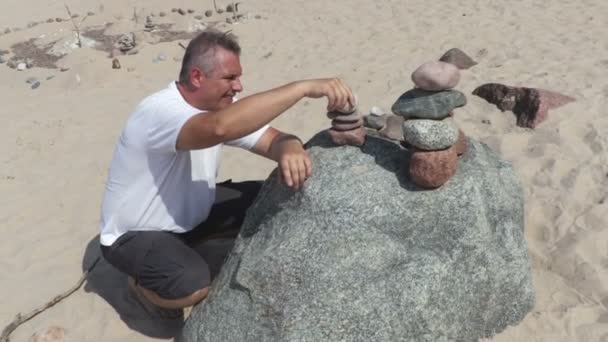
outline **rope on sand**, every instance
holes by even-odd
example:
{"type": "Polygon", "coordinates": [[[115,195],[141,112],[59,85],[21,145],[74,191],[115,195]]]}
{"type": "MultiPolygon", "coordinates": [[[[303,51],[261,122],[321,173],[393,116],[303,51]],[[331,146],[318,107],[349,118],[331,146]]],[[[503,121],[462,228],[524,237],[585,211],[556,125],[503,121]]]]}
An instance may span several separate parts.
{"type": "Polygon", "coordinates": [[[86,279],[88,275],[93,269],[96,265],[100,259],[99,255],[88,269],[84,271],[81,277],[74,286],[65,292],[55,297],[50,301],[38,308],[25,315],[20,314],[22,313],[17,314],[13,321],[4,328],[0,337],[0,342],[10,342],[9,336],[15,329],[24,323],[30,320],[34,317],[66,298],[76,291],[82,286],[86,279]]]}

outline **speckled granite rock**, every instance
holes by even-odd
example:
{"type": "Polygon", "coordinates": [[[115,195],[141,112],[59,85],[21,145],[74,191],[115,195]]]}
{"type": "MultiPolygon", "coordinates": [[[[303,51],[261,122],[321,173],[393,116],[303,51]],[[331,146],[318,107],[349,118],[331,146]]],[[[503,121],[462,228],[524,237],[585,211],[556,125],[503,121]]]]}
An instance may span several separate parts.
{"type": "Polygon", "coordinates": [[[455,108],[464,106],[467,103],[465,95],[461,92],[456,90],[441,91],[437,92],[431,91],[427,91],[420,89],[413,89],[406,92],[399,97],[390,109],[396,114],[407,118],[434,119],[436,120],[445,118],[455,108]]]}
{"type": "Polygon", "coordinates": [[[209,297],[194,309],[177,340],[183,342],[256,341],[472,341],[498,333],[510,324],[518,324],[533,306],[534,297],[530,265],[524,234],[523,192],[513,169],[486,146],[471,140],[468,151],[459,160],[456,175],[440,189],[423,191],[407,178],[409,152],[393,142],[371,137],[361,148],[333,145],[326,130],[306,144],[315,167],[313,174],[300,191],[291,190],[279,182],[276,171],[271,174],[248,213],[242,230],[223,268],[213,284],[209,297]]]}
{"type": "Polygon", "coordinates": [[[443,120],[426,120],[420,119],[406,120],[403,124],[403,133],[405,140],[407,143],[420,149],[429,151],[445,149],[455,144],[458,139],[459,131],[453,122],[453,120],[448,118],[443,120]]]}

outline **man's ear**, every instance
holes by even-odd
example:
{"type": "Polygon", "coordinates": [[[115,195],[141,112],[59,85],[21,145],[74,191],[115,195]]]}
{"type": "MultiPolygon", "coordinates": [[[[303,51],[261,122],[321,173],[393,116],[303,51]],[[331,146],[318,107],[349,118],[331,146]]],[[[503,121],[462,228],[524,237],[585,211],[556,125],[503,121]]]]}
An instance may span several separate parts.
{"type": "Polygon", "coordinates": [[[190,75],[190,82],[194,87],[199,88],[200,88],[203,81],[204,81],[205,77],[201,70],[198,68],[192,68],[190,75]]]}

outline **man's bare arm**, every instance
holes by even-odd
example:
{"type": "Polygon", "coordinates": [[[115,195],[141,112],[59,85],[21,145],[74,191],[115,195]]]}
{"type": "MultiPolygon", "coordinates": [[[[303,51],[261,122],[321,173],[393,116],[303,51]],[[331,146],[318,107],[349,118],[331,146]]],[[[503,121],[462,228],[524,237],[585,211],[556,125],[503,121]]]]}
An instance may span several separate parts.
{"type": "Polygon", "coordinates": [[[296,189],[301,187],[307,178],[311,176],[312,172],[312,163],[308,154],[304,148],[299,138],[293,135],[284,133],[270,127],[258,141],[252,151],[257,154],[273,160],[277,162],[280,173],[281,180],[287,185],[296,189]]]}
{"type": "Polygon", "coordinates": [[[308,80],[295,82],[267,91],[255,94],[244,98],[219,111],[199,114],[190,118],[182,128],[177,139],[177,149],[182,150],[200,149],[212,146],[245,136],[253,132],[267,124],[279,115],[291,107],[301,99],[305,97],[317,98],[328,97],[328,110],[333,110],[345,107],[349,103],[354,103],[354,97],[350,89],[340,79],[322,79],[320,80],[308,80]]]}

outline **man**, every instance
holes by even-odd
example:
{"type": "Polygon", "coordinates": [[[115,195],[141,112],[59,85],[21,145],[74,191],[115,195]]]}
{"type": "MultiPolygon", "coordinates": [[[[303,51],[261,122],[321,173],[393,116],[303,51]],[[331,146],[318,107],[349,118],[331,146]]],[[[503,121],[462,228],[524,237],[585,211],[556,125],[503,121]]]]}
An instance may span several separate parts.
{"type": "Polygon", "coordinates": [[[115,148],[103,201],[100,238],[102,253],[107,261],[134,280],[137,291],[155,305],[168,309],[178,309],[194,305],[207,296],[211,279],[210,267],[203,257],[192,248],[199,241],[217,233],[238,232],[246,211],[257,194],[260,184],[251,182],[215,184],[222,144],[244,148],[277,162],[282,179],[289,187],[300,188],[312,171],[310,159],[298,138],[269,127],[268,123],[304,97],[328,99],[328,110],[338,110],[356,102],[351,91],[339,78],[297,81],[234,101],[235,95],[242,90],[241,81],[240,48],[234,36],[209,29],[192,40],[186,50],[178,82],[172,82],[167,88],[144,99],[130,116],[115,148]]]}

